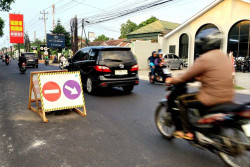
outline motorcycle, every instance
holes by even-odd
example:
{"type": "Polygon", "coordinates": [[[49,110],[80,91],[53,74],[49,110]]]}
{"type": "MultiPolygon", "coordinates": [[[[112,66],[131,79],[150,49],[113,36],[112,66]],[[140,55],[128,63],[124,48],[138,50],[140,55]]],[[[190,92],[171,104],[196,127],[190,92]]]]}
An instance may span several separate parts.
{"type": "Polygon", "coordinates": [[[5,64],[8,65],[9,65],[9,58],[6,58],[5,60],[5,64]]]}
{"type": "Polygon", "coordinates": [[[66,60],[62,60],[64,61],[60,62],[59,67],[61,69],[65,69],[66,67],[67,65],[68,67],[68,61],[66,60]]]}
{"type": "Polygon", "coordinates": [[[248,72],[250,72],[250,58],[249,60],[245,60],[243,63],[243,73],[248,72]]]}
{"type": "Polygon", "coordinates": [[[149,72],[149,82],[152,84],[156,83],[154,82],[165,83],[166,78],[171,77],[172,75],[172,73],[168,65],[163,65],[161,69],[161,72],[157,73],[157,71],[153,77],[151,72],[149,72]]]}
{"type": "MultiPolygon", "coordinates": [[[[250,103],[242,104],[230,103],[226,103],[228,104],[223,104],[210,108],[206,111],[207,115],[203,115],[196,109],[188,108],[188,116],[190,121],[191,127],[194,133],[194,140],[188,140],[192,145],[205,150],[206,149],[217,155],[228,165],[232,167],[250,167],[250,103]]],[[[169,140],[173,139],[173,135],[176,127],[172,119],[172,113],[176,113],[178,118],[180,109],[178,101],[175,99],[171,99],[174,104],[169,103],[169,95],[173,94],[170,96],[176,98],[179,96],[187,93],[187,88],[186,84],[181,84],[179,85],[172,85],[167,88],[168,93],[167,98],[162,100],[157,108],[155,112],[155,122],[158,130],[163,137],[169,140]],[[169,104],[171,104],[172,112],[168,110],[169,104]]]]}
{"type": "Polygon", "coordinates": [[[23,62],[20,67],[19,69],[21,74],[25,74],[26,70],[27,70],[26,67],[26,63],[23,62]]]}
{"type": "Polygon", "coordinates": [[[46,58],[45,63],[46,66],[49,65],[49,60],[47,59],[46,58]]]}

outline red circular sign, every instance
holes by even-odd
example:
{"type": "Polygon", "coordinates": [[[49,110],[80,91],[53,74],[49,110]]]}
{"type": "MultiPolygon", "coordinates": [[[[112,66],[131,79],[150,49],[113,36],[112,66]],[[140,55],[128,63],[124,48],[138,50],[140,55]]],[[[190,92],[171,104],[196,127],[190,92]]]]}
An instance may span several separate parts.
{"type": "Polygon", "coordinates": [[[61,90],[58,84],[54,82],[49,82],[45,83],[42,90],[43,96],[45,99],[51,102],[57,101],[60,97],[61,95],[61,90]]]}

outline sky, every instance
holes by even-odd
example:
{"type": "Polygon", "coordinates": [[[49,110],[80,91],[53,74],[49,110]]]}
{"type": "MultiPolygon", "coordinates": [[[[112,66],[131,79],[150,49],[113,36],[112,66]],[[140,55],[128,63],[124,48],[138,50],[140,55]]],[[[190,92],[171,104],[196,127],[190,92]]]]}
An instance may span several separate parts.
{"type": "MultiPolygon", "coordinates": [[[[46,23],[46,32],[49,33],[52,28],[52,22],[53,18],[52,9],[52,5],[55,4],[55,23],[59,18],[62,24],[66,29],[66,30],[70,31],[70,19],[77,15],[77,19],[88,18],[96,14],[103,15],[107,13],[115,12],[129,6],[133,7],[133,4],[142,2],[142,0],[20,0],[16,0],[11,6],[12,9],[8,12],[0,12],[0,16],[5,22],[4,32],[4,36],[0,38],[0,48],[10,46],[9,39],[9,13],[19,13],[24,15],[24,30],[29,36],[31,41],[34,41],[34,31],[36,34],[36,38],[44,39],[45,35],[44,21],[40,19],[44,16],[39,13],[43,11],[48,12],[45,17],[47,18],[46,23]]],[[[137,13],[118,18],[110,21],[92,25],[86,27],[86,32],[94,32],[96,35],[96,37],[102,34],[106,35],[108,37],[116,39],[120,37],[120,32],[121,24],[126,22],[129,19],[137,24],[141,23],[152,16],[154,16],[161,20],[174,22],[177,23],[182,23],[213,2],[215,0],[173,0],[172,2],[152,10],[141,11],[137,13]]],[[[78,34],[80,37],[81,33],[81,29],[79,29],[78,34]]],[[[154,0],[143,0],[149,2],[154,0]]]]}

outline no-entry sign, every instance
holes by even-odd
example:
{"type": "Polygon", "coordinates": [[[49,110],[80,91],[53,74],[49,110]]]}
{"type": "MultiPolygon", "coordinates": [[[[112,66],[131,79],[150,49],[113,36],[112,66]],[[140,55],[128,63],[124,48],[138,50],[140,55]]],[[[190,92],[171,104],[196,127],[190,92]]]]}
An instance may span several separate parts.
{"type": "Polygon", "coordinates": [[[57,73],[50,73],[38,74],[40,91],[41,95],[42,105],[44,111],[50,111],[64,109],[82,107],[86,104],[84,104],[84,100],[81,81],[80,72],[59,72],[57,73]]]}
{"type": "Polygon", "coordinates": [[[58,84],[54,82],[49,82],[45,83],[42,89],[43,97],[47,100],[51,102],[57,101],[60,98],[61,94],[61,90],[58,84]]]}

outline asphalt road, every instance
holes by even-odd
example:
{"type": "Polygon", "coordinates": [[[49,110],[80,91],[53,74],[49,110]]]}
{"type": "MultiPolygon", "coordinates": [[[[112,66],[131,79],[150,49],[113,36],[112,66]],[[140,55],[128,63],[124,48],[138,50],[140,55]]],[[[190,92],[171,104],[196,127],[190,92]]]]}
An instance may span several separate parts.
{"type": "MultiPolygon", "coordinates": [[[[125,94],[119,89],[113,89],[102,92],[95,96],[85,94],[85,98],[87,110],[87,117],[82,117],[74,112],[57,114],[52,113],[47,116],[49,123],[43,123],[39,116],[31,111],[27,110],[30,71],[37,70],[41,71],[58,69],[58,67],[40,65],[38,69],[30,68],[25,75],[21,75],[18,69],[16,61],[12,61],[8,67],[4,63],[0,62],[0,90],[1,94],[0,99],[0,166],[9,167],[77,167],[174,167],[183,167],[187,166],[198,167],[224,166],[223,162],[215,155],[207,151],[201,150],[192,146],[183,140],[179,139],[168,141],[162,138],[155,127],[154,118],[154,111],[159,100],[163,98],[165,94],[164,86],[160,85],[152,85],[145,81],[140,81],[140,85],[136,87],[132,94],[125,94]]],[[[250,95],[237,95],[237,101],[250,101],[250,95]]]]}

